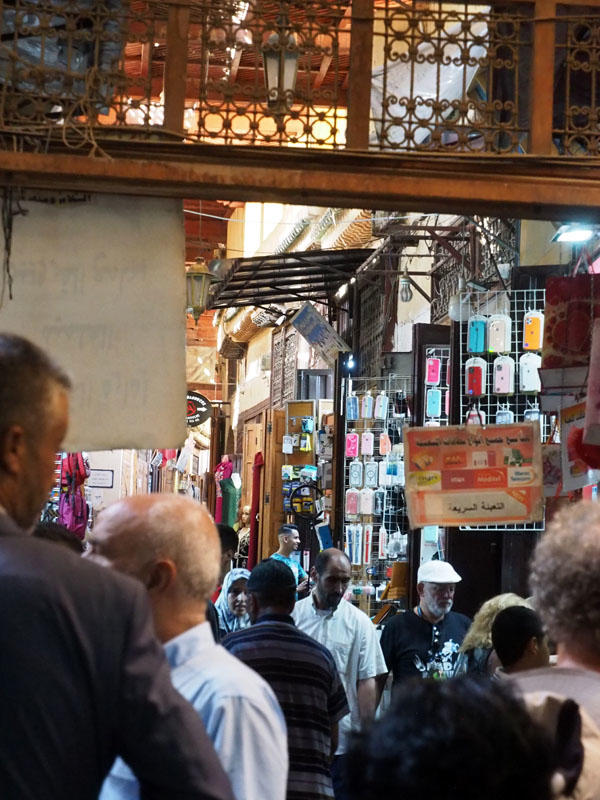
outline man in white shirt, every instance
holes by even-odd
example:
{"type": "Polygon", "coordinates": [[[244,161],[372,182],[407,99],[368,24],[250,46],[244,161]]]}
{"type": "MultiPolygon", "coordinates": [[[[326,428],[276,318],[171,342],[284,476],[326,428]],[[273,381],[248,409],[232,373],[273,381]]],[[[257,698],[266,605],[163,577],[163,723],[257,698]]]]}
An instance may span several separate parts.
{"type": "MultiPolygon", "coordinates": [[[[283,715],[274,694],[266,681],[215,642],[206,615],[206,603],[218,577],[221,555],[220,543],[214,523],[205,508],[191,499],[175,495],[152,494],[127,498],[112,505],[101,514],[91,536],[87,557],[141,580],[147,589],[158,637],[164,644],[174,686],[195,708],[202,720],[223,767],[231,782],[236,800],[285,800],[288,765],[286,726],[283,715]]],[[[137,781],[123,760],[117,758],[102,789],[99,800],[132,800],[140,796],[137,781]]]]}
{"type": "Polygon", "coordinates": [[[346,796],[343,775],[350,731],[359,728],[361,723],[373,719],[380,695],[380,688],[387,673],[386,665],[375,627],[364,613],[350,603],[342,600],[351,578],[351,565],[346,555],[335,547],[320,552],[315,563],[316,585],[310,596],[296,603],[293,615],[297,627],[327,647],[332,654],[346,692],[350,713],[339,722],[339,741],[332,767],[332,776],[336,800],[344,800],[346,796]]]}

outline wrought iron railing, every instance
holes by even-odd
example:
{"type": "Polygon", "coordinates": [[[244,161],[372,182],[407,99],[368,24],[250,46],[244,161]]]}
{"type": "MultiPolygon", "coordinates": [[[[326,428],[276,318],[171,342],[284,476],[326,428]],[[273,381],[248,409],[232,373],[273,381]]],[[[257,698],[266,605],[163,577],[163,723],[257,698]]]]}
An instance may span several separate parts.
{"type": "Polygon", "coordinates": [[[0,145],[6,148],[49,147],[56,139],[71,146],[100,145],[108,137],[230,144],[283,146],[399,152],[420,151],[597,155],[600,151],[600,0],[581,5],[550,0],[485,4],[378,0],[122,0],[14,0],[0,3],[0,145]]]}

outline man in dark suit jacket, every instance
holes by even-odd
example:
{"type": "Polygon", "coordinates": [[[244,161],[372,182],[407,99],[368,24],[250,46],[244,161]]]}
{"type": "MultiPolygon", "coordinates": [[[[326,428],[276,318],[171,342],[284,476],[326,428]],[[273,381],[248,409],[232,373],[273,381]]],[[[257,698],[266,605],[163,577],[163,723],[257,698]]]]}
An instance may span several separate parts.
{"type": "Polygon", "coordinates": [[[141,797],[154,800],[232,800],[231,788],[196,712],[173,688],[162,649],[155,637],[144,587],[136,581],[84,561],[64,549],[27,535],[37,518],[53,482],[54,459],[67,428],[69,380],[40,349],[21,338],[0,333],[0,754],[0,797],[15,800],[93,800],[116,755],[121,755],[140,780],[141,797]]]}

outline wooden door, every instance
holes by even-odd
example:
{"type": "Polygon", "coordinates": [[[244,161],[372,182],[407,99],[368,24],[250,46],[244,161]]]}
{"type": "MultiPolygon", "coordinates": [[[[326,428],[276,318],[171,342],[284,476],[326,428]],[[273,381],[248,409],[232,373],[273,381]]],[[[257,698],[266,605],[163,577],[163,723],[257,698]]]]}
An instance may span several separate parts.
{"type": "Polygon", "coordinates": [[[282,451],[286,422],[285,410],[271,410],[266,412],[266,422],[263,454],[265,462],[264,470],[263,493],[259,546],[258,553],[260,558],[266,558],[278,549],[277,531],[285,520],[283,506],[281,467],[289,457],[284,455],[282,451]]]}
{"type": "Polygon", "coordinates": [[[263,441],[263,426],[262,422],[253,421],[244,423],[243,444],[242,476],[242,486],[241,505],[251,505],[253,475],[252,471],[255,455],[258,452],[262,451],[263,441]]]}

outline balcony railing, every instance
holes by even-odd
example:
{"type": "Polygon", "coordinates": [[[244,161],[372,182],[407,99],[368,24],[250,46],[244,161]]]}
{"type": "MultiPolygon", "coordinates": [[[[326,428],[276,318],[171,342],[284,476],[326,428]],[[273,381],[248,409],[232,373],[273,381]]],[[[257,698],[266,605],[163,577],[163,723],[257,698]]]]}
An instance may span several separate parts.
{"type": "Polygon", "coordinates": [[[50,149],[55,146],[100,148],[110,137],[144,142],[150,138],[178,142],[322,148],[405,153],[410,151],[588,156],[600,154],[600,0],[581,5],[545,0],[484,4],[377,0],[167,0],[162,2],[130,0],[15,0],[0,3],[0,147],[6,149],[50,149]]]}

